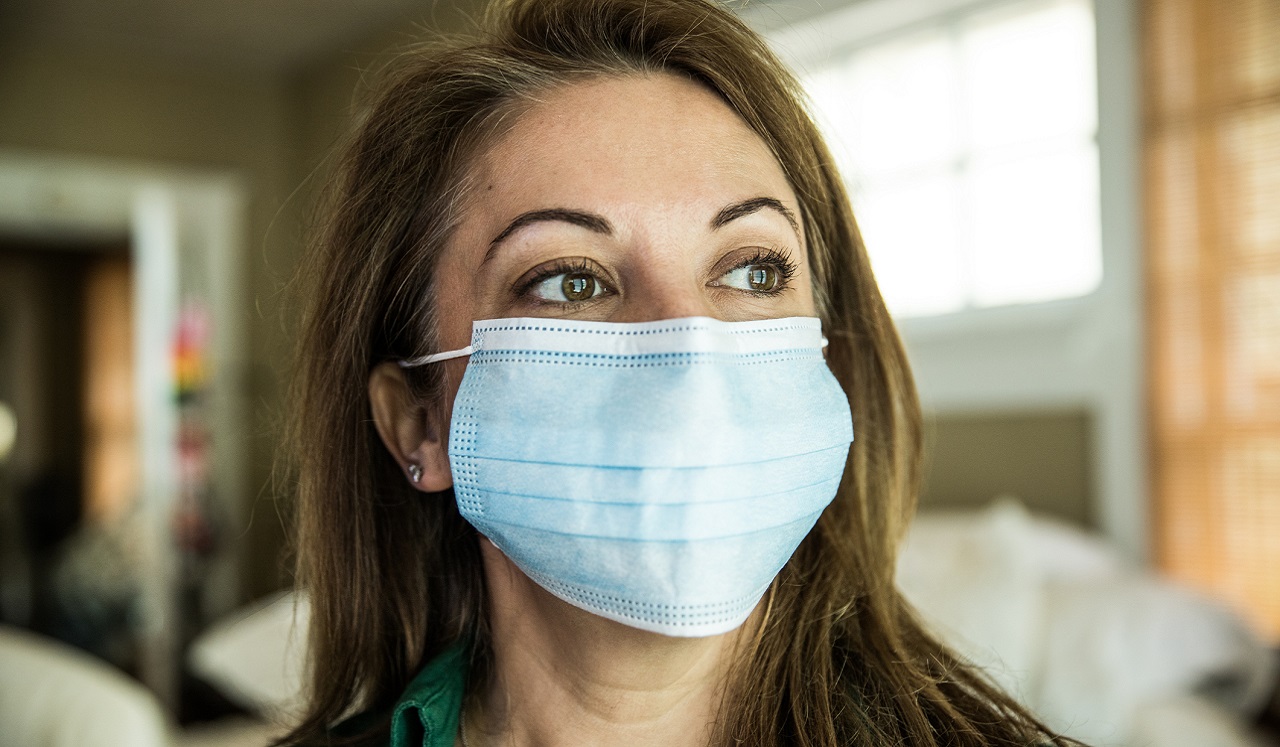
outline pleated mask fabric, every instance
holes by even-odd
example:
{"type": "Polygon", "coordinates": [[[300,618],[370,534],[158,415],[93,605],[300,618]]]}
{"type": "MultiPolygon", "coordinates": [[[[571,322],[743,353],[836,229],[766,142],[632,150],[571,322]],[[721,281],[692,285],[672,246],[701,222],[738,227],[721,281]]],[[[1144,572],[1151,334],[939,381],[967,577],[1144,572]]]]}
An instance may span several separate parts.
{"type": "Polygon", "coordinates": [[[738,323],[697,317],[638,323],[618,323],[529,318],[475,321],[468,364],[454,405],[448,449],[460,513],[535,582],[565,601],[596,614],[647,631],[682,637],[717,635],[741,626],[837,491],[853,436],[850,404],[825,362],[820,320],[808,316],[738,323]]]}

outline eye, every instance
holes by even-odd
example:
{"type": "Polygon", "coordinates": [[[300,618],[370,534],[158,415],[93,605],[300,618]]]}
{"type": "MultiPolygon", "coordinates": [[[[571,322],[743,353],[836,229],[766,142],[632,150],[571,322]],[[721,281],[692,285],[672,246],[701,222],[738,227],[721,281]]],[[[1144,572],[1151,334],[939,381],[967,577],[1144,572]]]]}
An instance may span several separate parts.
{"type": "Polygon", "coordinates": [[[779,283],[780,276],[778,270],[775,266],[767,264],[755,264],[733,269],[721,278],[721,284],[729,286],[757,292],[770,292],[776,289],[779,283]]]}
{"type": "Polygon", "coordinates": [[[601,295],[606,291],[605,287],[592,273],[583,271],[574,271],[570,272],[557,272],[537,278],[530,285],[528,292],[539,300],[555,303],[576,303],[591,300],[601,295]]]}
{"type": "Polygon", "coordinates": [[[729,287],[760,294],[777,294],[789,287],[789,282],[797,268],[787,255],[774,250],[762,250],[727,272],[716,281],[714,285],[729,287]]]}

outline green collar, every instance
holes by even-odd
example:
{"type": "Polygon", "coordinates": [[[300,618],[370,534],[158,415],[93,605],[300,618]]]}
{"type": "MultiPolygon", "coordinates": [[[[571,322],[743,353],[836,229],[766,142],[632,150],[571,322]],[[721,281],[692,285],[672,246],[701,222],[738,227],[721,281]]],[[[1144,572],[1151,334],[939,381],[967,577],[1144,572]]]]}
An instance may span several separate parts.
{"type": "Polygon", "coordinates": [[[467,649],[462,643],[451,646],[426,665],[410,683],[395,706],[391,723],[390,747],[453,747],[458,729],[459,719],[467,678],[467,649]]]}

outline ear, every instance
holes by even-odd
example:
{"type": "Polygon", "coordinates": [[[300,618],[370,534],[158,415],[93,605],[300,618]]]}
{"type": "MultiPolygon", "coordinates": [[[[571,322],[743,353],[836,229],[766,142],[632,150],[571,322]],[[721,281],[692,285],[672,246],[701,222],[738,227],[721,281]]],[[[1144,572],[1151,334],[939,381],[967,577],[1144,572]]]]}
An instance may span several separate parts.
{"type": "Polygon", "coordinates": [[[371,371],[368,387],[371,408],[377,431],[383,443],[414,486],[425,492],[437,492],[451,487],[453,483],[447,452],[447,424],[440,422],[440,413],[433,408],[424,408],[413,400],[402,369],[393,362],[384,362],[371,371]],[[415,482],[411,475],[411,465],[422,470],[421,477],[415,482]]]}

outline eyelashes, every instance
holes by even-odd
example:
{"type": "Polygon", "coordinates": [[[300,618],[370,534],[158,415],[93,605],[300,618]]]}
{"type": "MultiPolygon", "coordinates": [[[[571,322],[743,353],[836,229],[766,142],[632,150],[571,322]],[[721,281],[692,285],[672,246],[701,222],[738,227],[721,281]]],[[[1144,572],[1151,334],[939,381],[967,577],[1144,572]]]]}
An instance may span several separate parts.
{"type": "Polygon", "coordinates": [[[521,299],[532,299],[539,302],[563,305],[576,305],[587,301],[557,301],[538,297],[534,293],[534,289],[559,276],[586,275],[593,277],[604,293],[611,293],[611,283],[605,280],[603,270],[593,263],[583,258],[564,258],[555,260],[550,264],[537,268],[531,276],[527,275],[516,282],[512,289],[513,295],[521,299]]]}
{"type": "MultiPolygon", "coordinates": [[[[576,307],[615,293],[615,283],[599,264],[582,256],[557,259],[536,268],[518,279],[511,288],[512,296],[518,301],[562,307],[576,307]],[[599,291],[582,300],[550,298],[540,293],[553,292],[562,284],[550,282],[557,278],[590,278],[594,288],[599,291]]],[[[718,275],[708,286],[743,292],[756,297],[776,296],[791,288],[793,280],[800,268],[788,250],[775,247],[757,247],[727,267],[717,267],[718,275]],[[773,280],[768,289],[734,284],[753,271],[768,273],[773,280]]]]}
{"type": "Polygon", "coordinates": [[[751,257],[734,265],[729,271],[745,269],[757,265],[765,265],[772,266],[778,274],[778,281],[776,287],[768,291],[750,291],[758,294],[775,295],[790,287],[790,282],[795,276],[798,271],[798,265],[791,257],[789,253],[775,248],[761,248],[751,257]]]}

